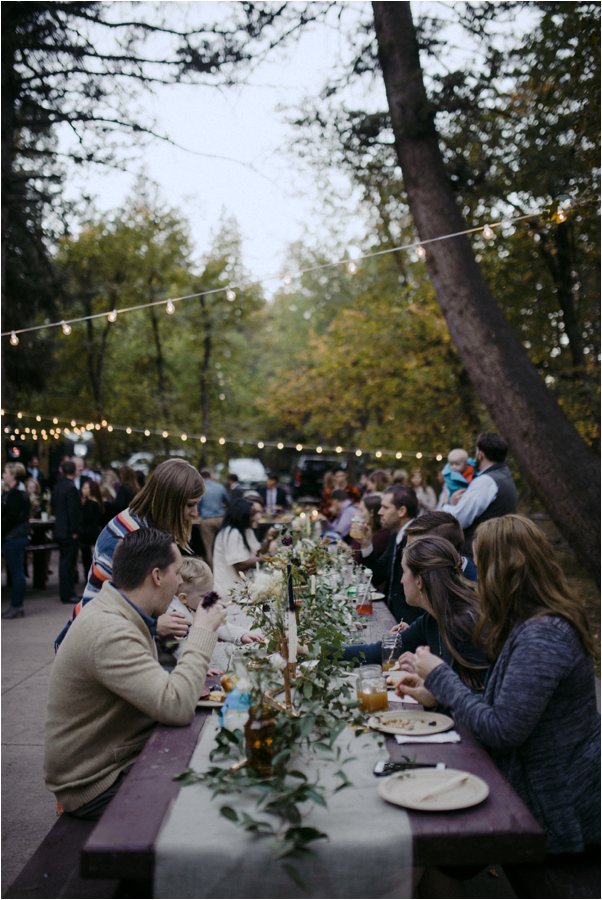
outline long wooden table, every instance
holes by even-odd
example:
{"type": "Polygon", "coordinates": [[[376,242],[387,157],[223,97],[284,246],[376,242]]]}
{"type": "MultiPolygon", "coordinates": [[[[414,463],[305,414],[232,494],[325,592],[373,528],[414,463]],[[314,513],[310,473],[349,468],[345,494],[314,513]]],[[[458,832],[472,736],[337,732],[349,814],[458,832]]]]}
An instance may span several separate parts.
{"type": "MultiPolygon", "coordinates": [[[[398,745],[394,738],[387,738],[387,748],[392,759],[398,760],[407,755],[421,762],[445,762],[448,767],[465,770],[483,778],[489,786],[489,796],[481,805],[456,812],[434,813],[408,811],[413,839],[413,859],[416,866],[456,866],[535,862],[544,858],[545,834],[524,804],[499,771],[487,753],[465,727],[455,726],[462,739],[458,744],[420,744],[398,745]]],[[[181,728],[158,726],[122,786],[85,845],[82,855],[82,873],[85,877],[152,880],[154,869],[154,847],[161,827],[180,788],[172,776],[187,767],[209,713],[200,710],[191,725],[181,728]]],[[[375,605],[375,613],[366,632],[367,641],[375,640],[388,626],[390,617],[382,604],[375,605]]]]}

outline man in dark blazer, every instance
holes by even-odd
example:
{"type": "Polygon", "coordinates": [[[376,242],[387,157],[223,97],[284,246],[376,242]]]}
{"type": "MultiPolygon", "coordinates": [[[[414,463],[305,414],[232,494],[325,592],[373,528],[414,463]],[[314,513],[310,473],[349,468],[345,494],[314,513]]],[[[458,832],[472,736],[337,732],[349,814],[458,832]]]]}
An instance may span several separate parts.
{"type": "Polygon", "coordinates": [[[74,484],[76,469],[74,462],[67,459],[62,465],[62,477],[57,482],[54,489],[52,499],[52,506],[55,517],[54,535],[60,551],[59,572],[59,587],[61,603],[74,604],[78,602],[80,598],[74,595],[74,575],[79,545],[79,538],[82,527],[82,510],[79,492],[74,484]]]}
{"type": "Polygon", "coordinates": [[[268,474],[266,486],[258,488],[258,490],[265,508],[277,508],[284,509],[288,507],[288,498],[285,491],[278,483],[278,475],[271,472],[268,474]]]}
{"type": "Polygon", "coordinates": [[[409,624],[424,612],[420,608],[410,606],[406,603],[404,591],[401,581],[402,573],[401,558],[407,542],[406,530],[418,514],[418,502],[414,489],[401,485],[393,485],[383,493],[379,513],[382,527],[388,529],[391,533],[388,545],[383,554],[379,557],[374,553],[371,542],[371,534],[366,535],[361,547],[362,561],[373,573],[373,582],[377,584],[385,583],[386,603],[397,622],[403,621],[409,624]]]}

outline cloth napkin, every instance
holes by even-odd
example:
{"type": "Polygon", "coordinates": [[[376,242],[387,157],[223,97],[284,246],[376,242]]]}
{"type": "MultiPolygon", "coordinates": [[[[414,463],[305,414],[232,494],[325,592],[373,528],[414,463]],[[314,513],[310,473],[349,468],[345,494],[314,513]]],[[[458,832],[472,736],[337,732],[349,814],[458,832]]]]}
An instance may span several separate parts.
{"type": "Polygon", "coordinates": [[[400,744],[417,743],[421,744],[426,743],[456,743],[461,741],[460,735],[454,730],[423,736],[417,736],[395,735],[396,742],[400,744]]]}

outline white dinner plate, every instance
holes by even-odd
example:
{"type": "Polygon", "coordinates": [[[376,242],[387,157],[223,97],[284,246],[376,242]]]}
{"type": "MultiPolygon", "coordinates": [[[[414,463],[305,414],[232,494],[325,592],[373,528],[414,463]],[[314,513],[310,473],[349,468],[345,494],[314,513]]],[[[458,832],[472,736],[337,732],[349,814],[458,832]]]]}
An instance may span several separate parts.
{"type": "Polygon", "coordinates": [[[377,591],[371,591],[370,594],[370,599],[373,601],[377,601],[382,600],[385,598],[385,594],[381,592],[377,591]]]}
{"type": "Polygon", "coordinates": [[[389,710],[372,717],[367,721],[369,727],[387,734],[397,734],[409,736],[424,736],[447,731],[454,724],[452,719],[444,714],[431,712],[427,710],[414,710],[399,709],[395,710],[389,710]]]}
{"type": "Polygon", "coordinates": [[[450,811],[470,807],[482,802],[489,795],[489,786],[481,778],[461,770],[424,768],[411,770],[398,773],[381,780],[378,786],[379,795],[389,803],[412,809],[427,811],[450,811]],[[446,783],[451,786],[446,790],[446,783]]]}

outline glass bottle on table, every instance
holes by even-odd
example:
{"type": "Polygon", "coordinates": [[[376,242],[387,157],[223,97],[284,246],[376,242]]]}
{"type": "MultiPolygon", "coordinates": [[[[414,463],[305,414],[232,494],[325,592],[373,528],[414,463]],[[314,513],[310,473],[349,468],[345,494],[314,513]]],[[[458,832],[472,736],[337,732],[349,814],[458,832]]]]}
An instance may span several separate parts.
{"type": "Polygon", "coordinates": [[[273,767],[272,762],[275,750],[276,721],[272,710],[264,702],[250,707],[249,716],[244,728],[245,738],[245,748],[248,765],[254,769],[262,777],[267,778],[273,776],[273,767]]]}

